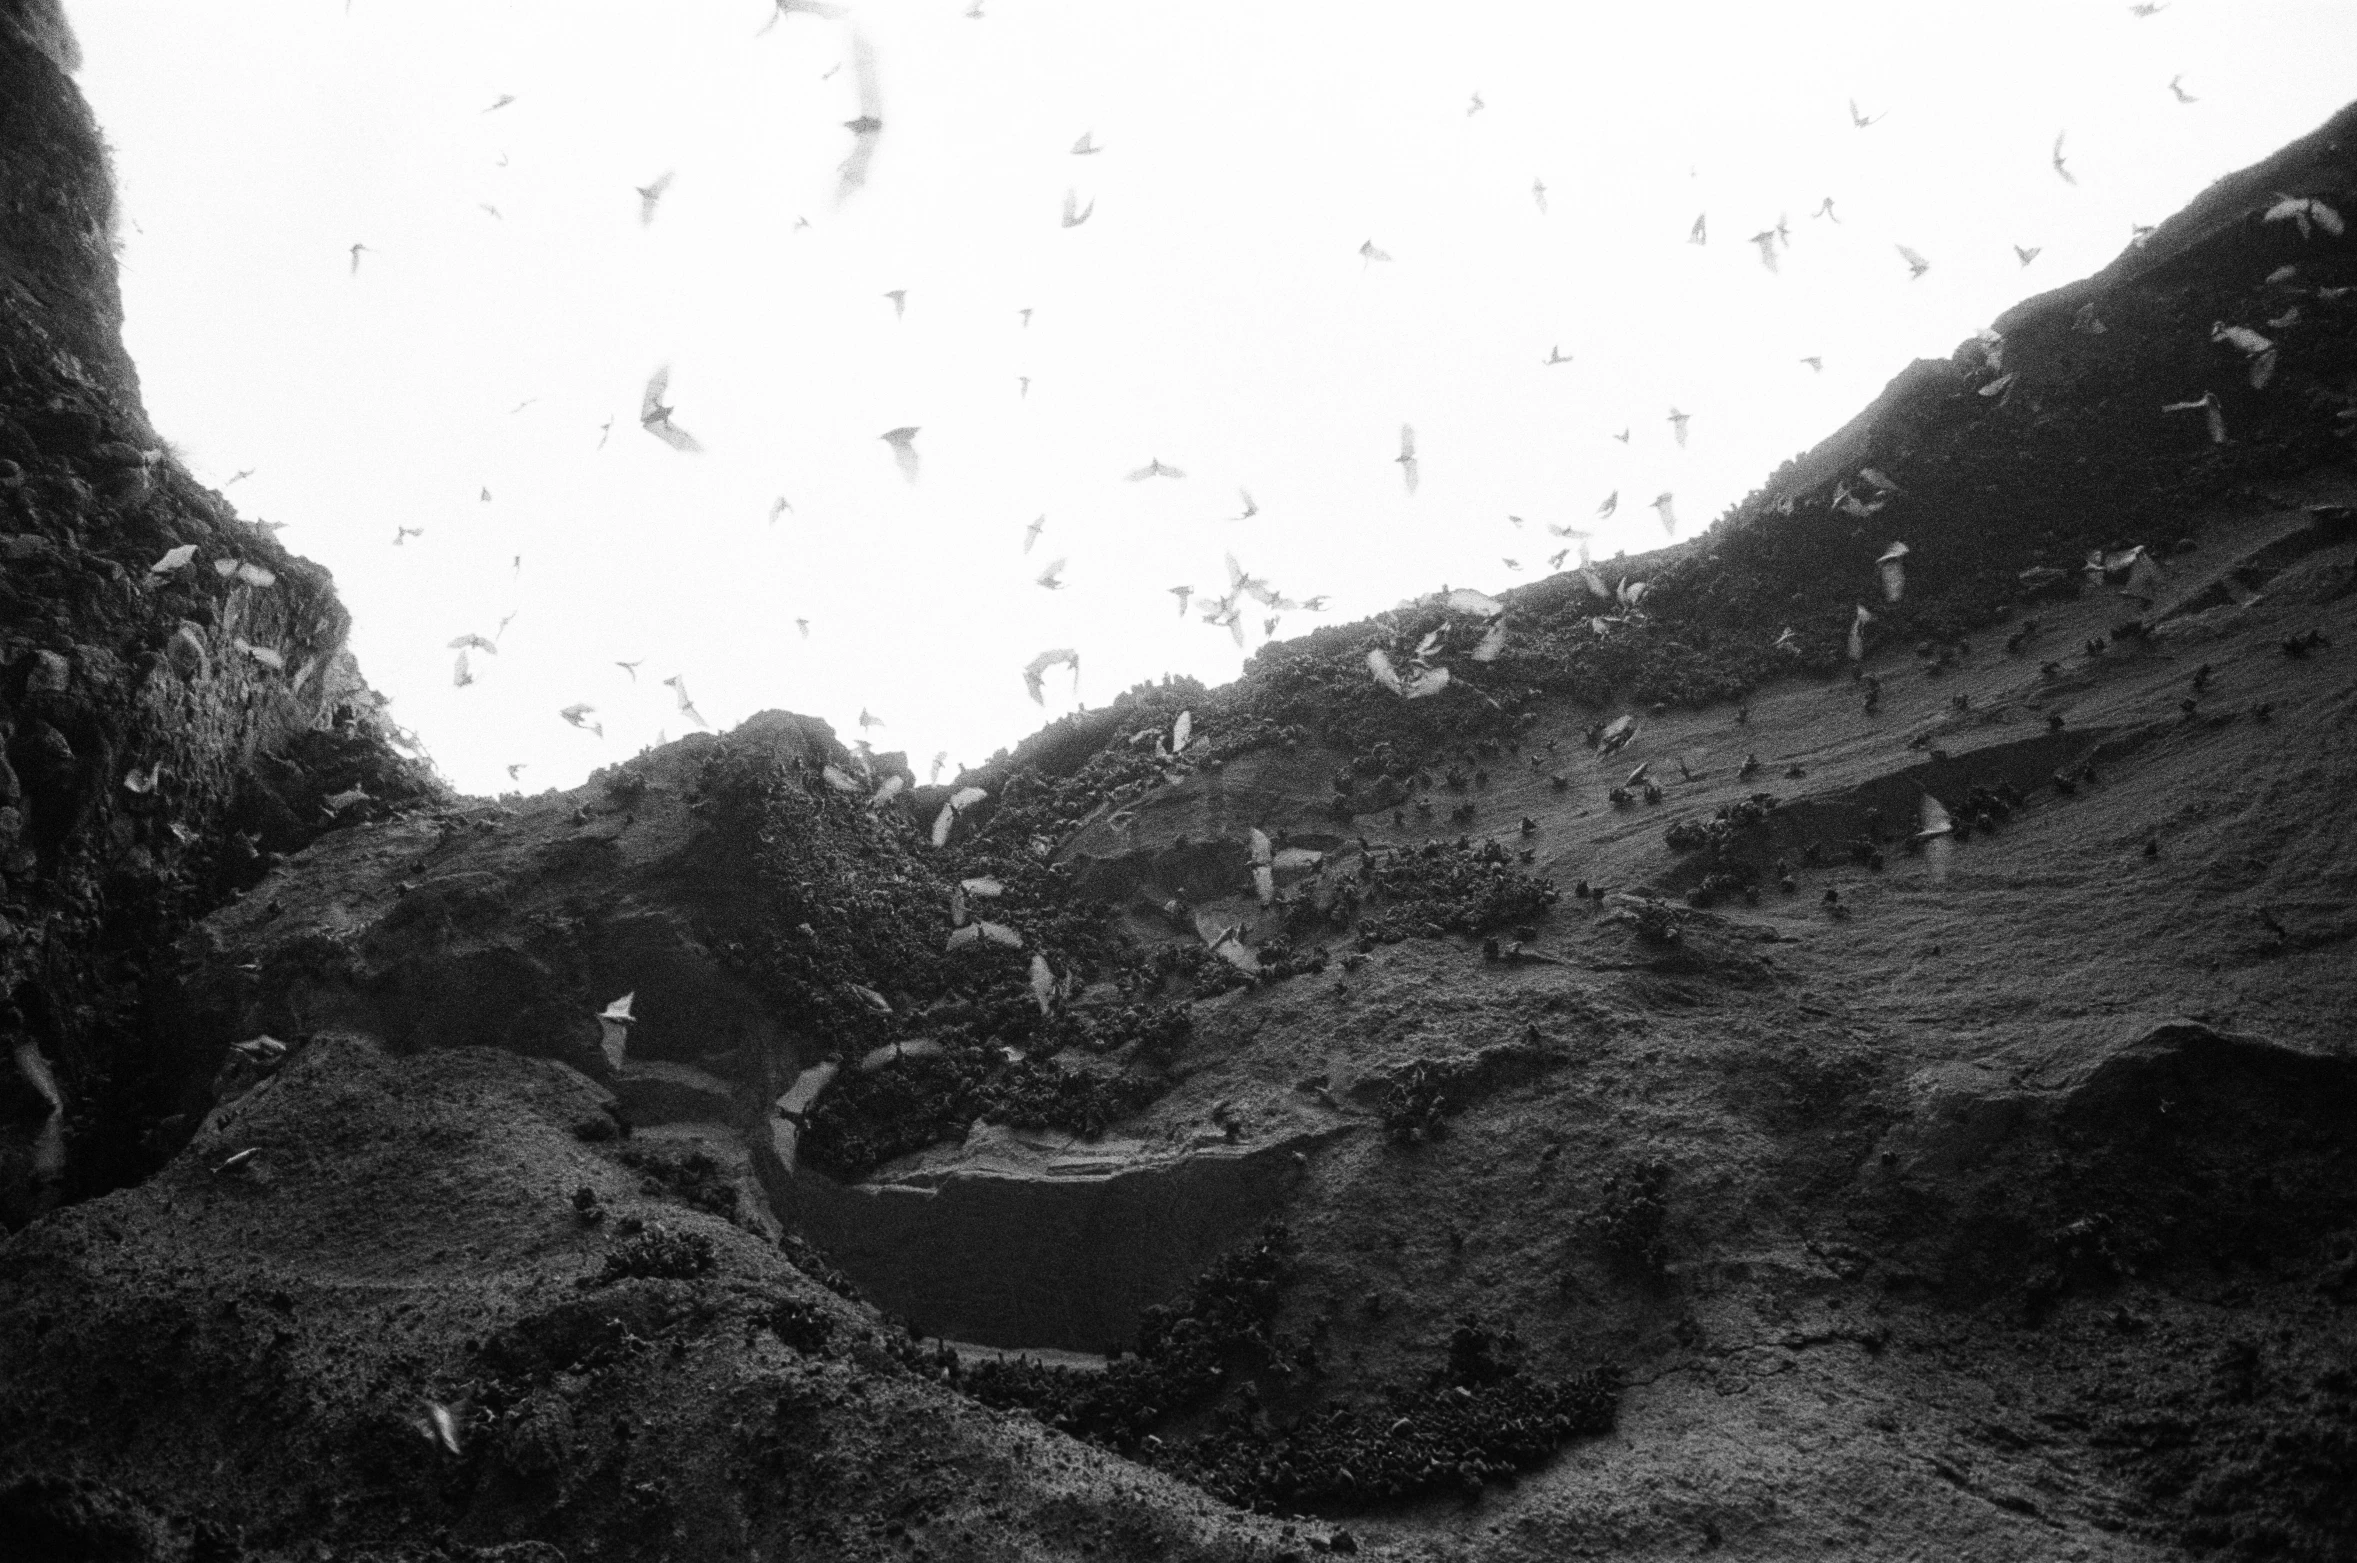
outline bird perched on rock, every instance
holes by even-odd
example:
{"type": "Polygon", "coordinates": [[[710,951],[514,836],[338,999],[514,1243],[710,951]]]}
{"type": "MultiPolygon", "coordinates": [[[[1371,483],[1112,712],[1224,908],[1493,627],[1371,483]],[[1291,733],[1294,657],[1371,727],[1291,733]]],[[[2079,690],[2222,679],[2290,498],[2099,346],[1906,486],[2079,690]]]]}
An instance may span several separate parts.
{"type": "Polygon", "coordinates": [[[644,430],[676,450],[686,453],[699,453],[705,448],[693,436],[673,423],[673,409],[663,401],[668,389],[670,366],[666,364],[657,367],[649,377],[642,393],[640,421],[644,430]]]}
{"type": "Polygon", "coordinates": [[[918,481],[920,462],[912,443],[919,432],[919,426],[903,426],[885,432],[878,437],[893,447],[893,458],[900,473],[908,483],[913,484],[918,481]]]}

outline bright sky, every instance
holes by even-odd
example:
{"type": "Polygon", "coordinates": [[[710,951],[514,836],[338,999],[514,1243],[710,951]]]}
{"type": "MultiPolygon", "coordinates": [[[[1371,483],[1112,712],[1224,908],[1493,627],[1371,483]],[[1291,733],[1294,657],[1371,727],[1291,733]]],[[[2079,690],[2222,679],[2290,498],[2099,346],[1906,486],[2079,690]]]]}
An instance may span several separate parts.
{"type": "MultiPolygon", "coordinates": [[[[846,21],[797,12],[763,32],[771,1],[497,4],[474,0],[77,0],[83,79],[118,160],[128,341],[157,427],[228,497],[337,576],[364,670],[454,783],[473,792],[563,785],[690,724],[659,679],[676,674],[716,728],[772,706],[817,714],[883,748],[974,763],[1038,725],[1019,670],[1039,650],[1077,647],[1087,703],[1168,671],[1225,681],[1244,659],[1225,631],[1178,615],[1169,586],[1224,591],[1223,550],[1339,623],[1449,582],[1497,589],[1546,574],[1547,523],[1596,526],[1598,557],[1663,540],[1650,499],[1668,490],[1686,537],[1862,406],[1912,357],[1943,355],[2018,298],[2088,273],[2219,175],[2258,159],[2343,106],[2357,49],[2357,5],[2178,0],[2141,19],[2116,0],[1654,4],[982,0],[868,0],[846,21]],[[884,120],[867,187],[837,204],[837,171],[854,143],[853,27],[872,44],[884,120]],[[640,388],[667,361],[677,422],[708,449],[678,454],[637,427],[640,388]],[[458,688],[446,642],[514,614],[458,688]],[[880,433],[916,424],[921,479],[905,484],[880,433]],[[1417,429],[1422,487],[1411,499],[1394,460],[1403,422],[1417,429]],[[1783,216],[1792,236],[1772,275],[1747,237],[1783,216]],[[603,739],[557,718],[573,702],[596,705],[603,739]],[[634,189],[674,172],[650,227],[634,189]],[[1187,476],[1123,481],[1155,456],[1187,476]],[[1065,229],[1067,189],[1094,215],[1065,229]],[[1032,584],[1060,556],[1064,590],[1032,584]],[[2075,186],[2049,165],[2058,132],[2075,186]],[[1931,262],[1912,282],[1896,244],[1931,262]]],[[[1070,680],[1050,674],[1047,716],[1072,708],[1070,680]]]]}

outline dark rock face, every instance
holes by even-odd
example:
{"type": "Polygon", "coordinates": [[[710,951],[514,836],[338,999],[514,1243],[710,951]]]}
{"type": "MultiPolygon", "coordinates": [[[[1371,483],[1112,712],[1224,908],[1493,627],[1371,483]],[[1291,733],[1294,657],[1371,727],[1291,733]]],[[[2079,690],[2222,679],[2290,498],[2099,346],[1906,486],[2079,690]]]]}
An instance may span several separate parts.
{"type": "Polygon", "coordinates": [[[399,755],[344,645],[348,621],[325,570],[292,556],[192,480],[159,445],[138,402],[136,377],[123,350],[112,254],[113,197],[97,128],[63,67],[72,44],[51,4],[0,6],[0,426],[0,1051],[0,1223],[14,1225],[65,1192],[89,1193],[151,1168],[193,1125],[168,1121],[184,1082],[156,1069],[138,1017],[151,957],[191,919],[258,878],[270,856],[297,848],[331,822],[322,800],[357,786],[386,803],[431,795],[430,773],[399,755]],[[150,568],[187,549],[168,573],[150,568]]]}

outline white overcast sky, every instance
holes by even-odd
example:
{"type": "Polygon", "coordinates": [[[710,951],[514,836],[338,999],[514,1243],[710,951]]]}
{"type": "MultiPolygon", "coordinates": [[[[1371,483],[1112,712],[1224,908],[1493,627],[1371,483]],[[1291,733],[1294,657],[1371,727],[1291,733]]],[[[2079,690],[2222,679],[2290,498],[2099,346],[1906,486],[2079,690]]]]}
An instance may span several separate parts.
{"type": "MultiPolygon", "coordinates": [[[[337,576],[364,670],[454,783],[474,792],[562,785],[688,725],[659,679],[676,673],[715,727],[772,706],[823,715],[850,738],[863,705],[884,720],[876,746],[976,763],[1038,724],[1018,670],[1043,648],[1077,647],[1090,704],[1167,670],[1225,681],[1243,661],[1226,632],[1177,615],[1170,585],[1223,589],[1222,552],[1347,620],[1448,582],[1498,588],[1545,574],[1546,523],[1581,524],[1617,489],[1596,553],[1659,543],[1651,496],[1672,491],[1685,537],[1854,412],[1912,357],[1943,355],[2018,298],[2092,271],[2214,179],[2312,128],[2351,96],[2357,4],[2181,0],[2144,19],[2116,0],[1673,4],[983,0],[866,0],[848,22],[795,13],[762,34],[770,1],[498,4],[477,0],[75,0],[88,92],[117,158],[127,336],[156,426],[241,507],[337,576]],[[838,207],[835,172],[853,143],[852,27],[873,43],[886,122],[867,188],[838,207]],[[677,454],[636,427],[640,386],[666,360],[678,419],[709,451],[677,454]],[[513,614],[499,651],[456,689],[447,641],[513,614]],[[880,433],[918,424],[922,479],[904,484],[880,433]],[[1392,461],[1402,422],[1419,432],[1423,486],[1411,500],[1392,461]],[[1771,276],[1746,238],[1784,215],[1792,238],[1771,276]],[[676,171],[651,228],[633,187],[676,171]],[[597,706],[603,740],[556,717],[571,702],[597,706]],[[1157,455],[1184,481],[1122,479],[1157,455]],[[1688,448],[1672,441],[1670,407],[1692,414],[1688,448]],[[1095,214],[1061,227],[1068,188],[1095,214]],[[1031,584],[1064,555],[1065,590],[1031,584]],[[2061,132],[2075,187],[2048,163],[2061,132]],[[1932,262],[1911,282],[1895,244],[1932,262]]],[[[1069,681],[1050,676],[1048,715],[1071,708],[1069,681]]]]}

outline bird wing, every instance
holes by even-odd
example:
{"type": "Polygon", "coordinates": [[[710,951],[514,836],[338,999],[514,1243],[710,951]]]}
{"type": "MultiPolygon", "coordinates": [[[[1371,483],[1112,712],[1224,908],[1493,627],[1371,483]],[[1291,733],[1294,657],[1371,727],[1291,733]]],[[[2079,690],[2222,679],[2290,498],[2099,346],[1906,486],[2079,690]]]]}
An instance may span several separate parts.
{"type": "Polygon", "coordinates": [[[1036,579],[1038,585],[1053,587],[1060,584],[1059,578],[1067,563],[1067,556],[1059,557],[1045,567],[1036,579]]]}
{"type": "Polygon", "coordinates": [[[1401,428],[1401,460],[1411,462],[1417,457],[1415,433],[1412,426],[1403,424],[1401,428]]]}
{"type": "Polygon", "coordinates": [[[663,399],[667,394],[670,371],[670,365],[664,364],[659,366],[650,374],[642,394],[640,417],[642,423],[657,419],[662,415],[663,399]]]}
{"type": "Polygon", "coordinates": [[[705,448],[694,436],[674,424],[667,418],[659,418],[642,426],[651,434],[674,449],[686,453],[701,453],[705,448]]]}

